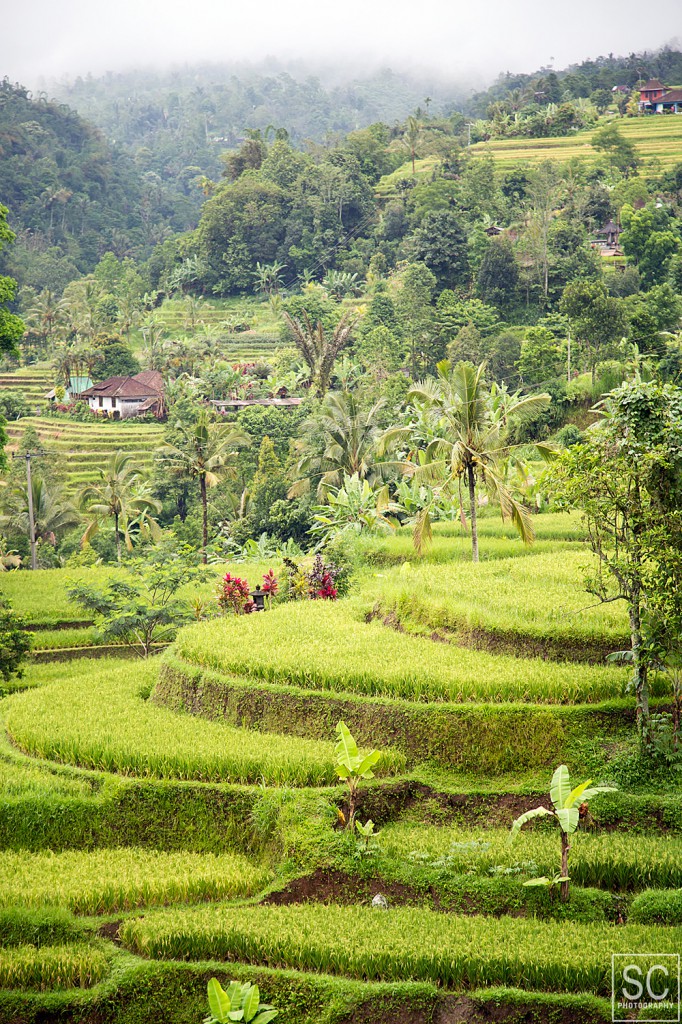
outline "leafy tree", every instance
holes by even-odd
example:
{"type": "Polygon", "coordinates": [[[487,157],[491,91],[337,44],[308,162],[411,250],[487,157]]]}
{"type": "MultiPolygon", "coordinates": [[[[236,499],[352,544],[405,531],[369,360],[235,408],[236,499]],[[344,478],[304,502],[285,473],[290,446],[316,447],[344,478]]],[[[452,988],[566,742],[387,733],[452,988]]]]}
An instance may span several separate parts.
{"type": "Polygon", "coordinates": [[[609,161],[611,169],[616,169],[626,175],[634,171],[639,163],[636,147],[622,135],[615,122],[611,122],[595,131],[591,139],[591,144],[594,149],[605,154],[609,161]]]}
{"type": "Polygon", "coordinates": [[[120,451],[110,457],[106,467],[98,469],[99,481],[82,489],[79,499],[80,507],[91,520],[82,538],[84,547],[98,531],[102,521],[113,519],[117,556],[117,561],[121,561],[121,541],[123,540],[128,551],[132,550],[134,529],[147,530],[154,540],[159,536],[159,530],[154,516],[161,511],[161,504],[149,491],[145,474],[135,462],[133,456],[120,451]]]}
{"type": "Polygon", "coordinates": [[[267,435],[263,438],[259,451],[257,469],[250,486],[250,497],[248,522],[251,535],[257,535],[263,532],[272,533],[270,518],[270,513],[274,503],[286,499],[287,485],[280,461],[277,457],[272,440],[267,435]]]}
{"type": "MultiPolygon", "coordinates": [[[[615,791],[614,787],[602,786],[593,787],[591,779],[572,789],[568,770],[565,765],[560,765],[553,774],[549,792],[554,809],[550,810],[541,805],[520,815],[512,824],[511,839],[515,838],[522,826],[529,821],[539,817],[550,816],[554,818],[561,830],[561,863],[559,881],[561,885],[561,897],[564,902],[569,899],[568,857],[570,850],[570,836],[576,832],[580,820],[581,808],[594,796],[602,793],[615,791]]],[[[552,884],[553,880],[541,878],[528,881],[525,885],[552,884]]]]}
{"type": "Polygon", "coordinates": [[[383,377],[398,369],[403,364],[403,346],[395,335],[386,326],[377,326],[368,331],[364,332],[355,347],[356,355],[366,369],[376,376],[383,377]]]}
{"type": "MultiPolygon", "coordinates": [[[[525,543],[531,543],[534,536],[528,510],[514,496],[504,481],[501,462],[516,447],[509,442],[509,435],[515,423],[527,421],[548,407],[550,400],[547,394],[525,397],[510,394],[494,385],[487,387],[485,380],[485,364],[476,367],[463,361],[452,367],[447,360],[438,363],[436,380],[429,379],[411,389],[407,397],[417,409],[423,409],[429,434],[418,425],[390,428],[383,436],[382,446],[404,442],[412,443],[416,450],[403,466],[403,471],[417,482],[440,486],[453,497],[461,479],[468,488],[473,562],[479,561],[477,522],[477,487],[480,483],[499,502],[503,518],[510,518],[525,543]]],[[[431,535],[430,512],[427,506],[417,518],[414,530],[415,547],[420,551],[431,535]]]]}
{"type": "Polygon", "coordinates": [[[106,345],[100,350],[101,358],[97,368],[98,376],[102,381],[114,376],[133,376],[141,371],[139,363],[128,346],[120,342],[113,342],[106,345]]]}
{"type": "Polygon", "coordinates": [[[521,351],[517,366],[525,383],[534,386],[543,385],[549,380],[558,376],[561,372],[561,351],[552,332],[543,327],[534,327],[527,330],[521,345],[521,351]]]}
{"type": "Polygon", "coordinates": [[[33,512],[34,538],[30,537],[30,522],[27,484],[14,488],[8,502],[8,511],[0,520],[6,530],[19,532],[28,537],[29,543],[41,541],[55,546],[60,535],[80,522],[80,517],[76,509],[64,497],[57,488],[50,488],[41,477],[32,474],[31,485],[31,492],[33,512]]]}
{"type": "Polygon", "coordinates": [[[194,613],[188,601],[179,599],[176,595],[180,589],[198,578],[199,572],[186,552],[178,552],[167,548],[158,551],[153,559],[134,566],[127,578],[111,580],[102,590],[86,583],[76,583],[66,591],[70,600],[96,615],[97,630],[103,641],[121,643],[132,648],[144,659],[151,654],[156,644],[170,642],[175,636],[179,627],[193,618],[194,613]]]}
{"type": "Polygon", "coordinates": [[[616,388],[607,398],[602,421],[587,434],[583,443],[574,445],[559,457],[552,471],[557,500],[564,506],[580,510],[585,517],[591,546],[598,559],[598,572],[587,579],[587,589],[601,601],[625,600],[628,610],[638,729],[644,748],[650,744],[649,667],[643,636],[643,613],[652,579],[658,578],[657,586],[672,593],[679,583],[662,567],[679,546],[681,533],[678,509],[682,500],[682,390],[673,385],[636,380],[616,388]]]}
{"type": "Polygon", "coordinates": [[[491,305],[504,308],[513,303],[516,297],[519,279],[518,269],[511,243],[507,238],[492,239],[486,250],[477,275],[477,290],[483,301],[491,305]]]}
{"type": "Polygon", "coordinates": [[[224,476],[234,474],[234,462],[237,447],[246,443],[247,439],[243,433],[230,425],[211,422],[207,410],[202,410],[194,423],[189,425],[181,423],[176,424],[174,443],[166,442],[159,450],[159,459],[177,476],[199,482],[202,517],[202,561],[207,563],[208,527],[208,489],[217,485],[224,476]]]}
{"type": "Polygon", "coordinates": [[[412,375],[416,378],[420,371],[424,372],[435,363],[440,352],[433,320],[432,300],[437,281],[435,276],[424,263],[413,263],[406,266],[399,276],[399,289],[396,299],[396,306],[402,321],[405,335],[409,350],[412,375]]]}
{"type": "Polygon", "coordinates": [[[680,235],[679,228],[669,209],[665,207],[647,207],[636,211],[627,203],[622,209],[621,215],[623,231],[620,237],[620,242],[626,255],[637,264],[645,287],[662,282],[666,279],[673,258],[680,249],[680,235]]]}
{"type": "Polygon", "coordinates": [[[615,343],[626,335],[627,323],[624,308],[619,300],[611,297],[602,282],[576,281],[566,286],[560,304],[560,311],[569,317],[574,335],[581,344],[584,350],[588,367],[594,384],[597,362],[609,356],[615,343]]]}
{"type": "Polygon", "coordinates": [[[435,276],[439,288],[448,288],[460,284],[466,284],[469,277],[469,270],[467,237],[456,214],[451,211],[446,210],[428,213],[414,232],[409,242],[410,253],[414,263],[424,263],[435,276]]]}
{"type": "Polygon", "coordinates": [[[357,475],[360,480],[368,480],[371,485],[385,478],[396,466],[378,459],[376,445],[380,432],[377,420],[383,405],[381,400],[368,409],[355,392],[334,392],[327,396],[318,414],[311,417],[303,426],[301,439],[296,446],[298,460],[295,469],[296,479],[289,492],[292,497],[305,493],[315,487],[319,497],[324,497],[329,487],[340,487],[345,476],[357,475]]]}

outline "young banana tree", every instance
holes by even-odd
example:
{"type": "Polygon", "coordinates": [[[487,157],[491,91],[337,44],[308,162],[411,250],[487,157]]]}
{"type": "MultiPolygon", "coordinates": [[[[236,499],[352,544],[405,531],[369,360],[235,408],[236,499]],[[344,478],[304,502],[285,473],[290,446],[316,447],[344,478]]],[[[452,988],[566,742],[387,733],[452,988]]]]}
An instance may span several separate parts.
{"type": "Polygon", "coordinates": [[[570,849],[569,837],[578,829],[581,806],[594,796],[601,793],[614,791],[614,787],[603,786],[591,787],[591,779],[571,789],[568,767],[560,765],[555,771],[551,780],[550,793],[553,809],[548,809],[542,806],[529,810],[518,817],[512,824],[510,840],[514,839],[524,824],[535,818],[543,816],[551,816],[555,818],[561,830],[561,873],[555,880],[537,879],[531,880],[532,884],[545,884],[550,885],[557,880],[561,885],[561,898],[564,902],[568,900],[569,891],[568,856],[570,849]]]}
{"type": "Polygon", "coordinates": [[[339,778],[345,780],[349,787],[349,814],[346,827],[353,830],[355,817],[355,811],[359,782],[363,779],[370,779],[374,777],[373,769],[381,759],[381,753],[375,749],[363,757],[359,753],[357,744],[345,723],[341,720],[336,727],[338,740],[335,748],[336,764],[336,773],[339,778]]]}
{"type": "Polygon", "coordinates": [[[235,980],[231,982],[227,990],[223,989],[217,979],[213,978],[208,982],[208,997],[210,1012],[203,1024],[230,1024],[230,1022],[244,1022],[244,1024],[269,1024],[279,1012],[271,1006],[260,1003],[260,995],[258,986],[247,983],[241,984],[235,980]]]}

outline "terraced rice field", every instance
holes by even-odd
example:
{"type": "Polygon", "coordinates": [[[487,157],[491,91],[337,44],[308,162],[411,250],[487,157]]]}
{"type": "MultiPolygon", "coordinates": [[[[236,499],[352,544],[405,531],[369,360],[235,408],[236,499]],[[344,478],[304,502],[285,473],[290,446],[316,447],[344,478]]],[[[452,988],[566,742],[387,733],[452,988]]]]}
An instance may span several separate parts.
{"type": "Polygon", "coordinates": [[[64,472],[67,489],[74,491],[96,478],[98,468],[103,467],[110,456],[118,451],[134,453],[139,464],[150,470],[155,450],[162,441],[163,427],[154,423],[114,422],[79,422],[71,420],[37,416],[29,416],[8,424],[9,450],[15,449],[26,427],[31,426],[37,431],[41,444],[50,457],[58,459],[64,472]]]}
{"type": "Polygon", "coordinates": [[[27,367],[20,370],[0,373],[0,392],[12,392],[24,398],[32,406],[43,408],[45,402],[45,394],[54,386],[53,374],[50,368],[39,368],[27,367]]]}
{"type": "Polygon", "coordinates": [[[202,300],[198,306],[194,322],[189,318],[186,304],[180,300],[168,300],[154,314],[154,318],[171,337],[192,336],[206,328],[219,334],[221,338],[220,357],[228,361],[241,362],[263,361],[272,356],[280,343],[277,325],[268,306],[256,301],[243,300],[237,305],[218,300],[202,300]],[[246,322],[251,325],[249,330],[234,332],[229,325],[240,321],[246,322]]]}
{"type": "MultiPolygon", "coordinates": [[[[656,784],[618,773],[634,747],[633,700],[626,690],[627,671],[581,657],[580,647],[621,643],[623,619],[613,606],[583,614],[579,563],[586,558],[579,522],[561,515],[538,518],[538,548],[525,551],[494,521],[482,520],[481,551],[488,560],[471,567],[455,525],[441,525],[437,559],[401,570],[402,537],[377,542],[374,561],[367,547],[350,596],[337,602],[291,602],[257,615],[209,621],[184,629],[172,649],[143,663],[105,659],[30,666],[0,706],[0,1024],[56,1019],[87,1024],[188,1024],[205,1018],[207,979],[256,983],[288,1024],[434,1023],[605,1024],[611,1020],[611,954],[655,954],[674,960],[682,943],[682,789],[673,772],[656,784]],[[547,802],[551,772],[560,760],[570,766],[572,785],[590,777],[619,788],[593,798],[571,840],[568,902],[551,887],[526,887],[537,876],[553,877],[560,862],[559,836],[553,822],[537,818],[510,843],[510,824],[519,813],[547,802]],[[375,778],[359,785],[357,820],[374,822],[374,835],[363,838],[348,829],[348,787],[335,773],[334,728],[340,718],[350,725],[363,751],[375,746],[383,755],[375,778]],[[514,654],[494,649],[500,634],[518,647],[514,654]],[[545,647],[545,657],[523,646],[531,641],[545,647]],[[472,650],[472,630],[484,649],[472,650]]],[[[59,613],[63,584],[58,570],[11,578],[15,598],[27,616],[50,623],[59,613]]],[[[267,566],[242,566],[250,579],[267,566]]],[[[662,680],[653,679],[653,692],[667,696],[662,680]]]]}
{"type": "MultiPolygon", "coordinates": [[[[529,139],[500,139],[474,145],[469,151],[474,155],[490,154],[494,156],[498,170],[506,171],[521,164],[536,164],[548,159],[564,162],[575,159],[593,163],[604,158],[590,146],[593,131],[585,131],[563,138],[529,139]]],[[[640,172],[645,176],[655,176],[662,170],[669,169],[682,161],[682,115],[652,115],[640,117],[619,119],[617,123],[619,130],[624,137],[635,145],[639,158],[644,162],[640,172]]]]}

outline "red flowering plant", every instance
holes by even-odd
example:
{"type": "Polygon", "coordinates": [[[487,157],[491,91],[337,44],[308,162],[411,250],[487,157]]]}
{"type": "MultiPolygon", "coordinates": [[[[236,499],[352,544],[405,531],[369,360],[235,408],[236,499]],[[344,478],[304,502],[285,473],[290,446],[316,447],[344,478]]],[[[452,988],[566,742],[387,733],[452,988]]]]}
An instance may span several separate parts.
{"type": "Polygon", "coordinates": [[[218,592],[218,604],[223,612],[232,612],[237,615],[251,613],[256,605],[251,597],[247,580],[231,575],[228,571],[220,582],[218,592]]]}
{"type": "Polygon", "coordinates": [[[268,606],[271,607],[273,597],[278,593],[279,585],[278,580],[272,569],[269,569],[267,573],[263,575],[263,582],[261,588],[262,592],[266,595],[268,606]]]}

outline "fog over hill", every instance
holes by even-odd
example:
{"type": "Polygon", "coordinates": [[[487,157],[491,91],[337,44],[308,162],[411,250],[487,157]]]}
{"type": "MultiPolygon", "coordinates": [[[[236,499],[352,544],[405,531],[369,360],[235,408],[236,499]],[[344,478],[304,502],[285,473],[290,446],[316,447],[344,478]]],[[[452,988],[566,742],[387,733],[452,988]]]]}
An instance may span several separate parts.
{"type": "Polygon", "coordinates": [[[3,73],[34,88],[48,78],[202,62],[261,61],[268,57],[285,62],[303,60],[319,70],[330,64],[347,66],[350,77],[386,66],[440,73],[462,86],[479,87],[506,69],[569,64],[591,54],[625,53],[655,48],[682,34],[682,15],[678,0],[658,0],[655,18],[642,17],[641,5],[634,0],[577,0],[569,7],[556,1],[521,0],[513,5],[501,0],[476,5],[459,0],[436,0],[422,10],[406,0],[348,0],[342,7],[313,4],[311,0],[263,1],[258,4],[226,4],[211,0],[197,0],[190,8],[176,0],[122,0],[114,5],[95,0],[67,0],[58,6],[43,0],[33,0],[29,8],[11,4],[3,13],[3,73]]]}

